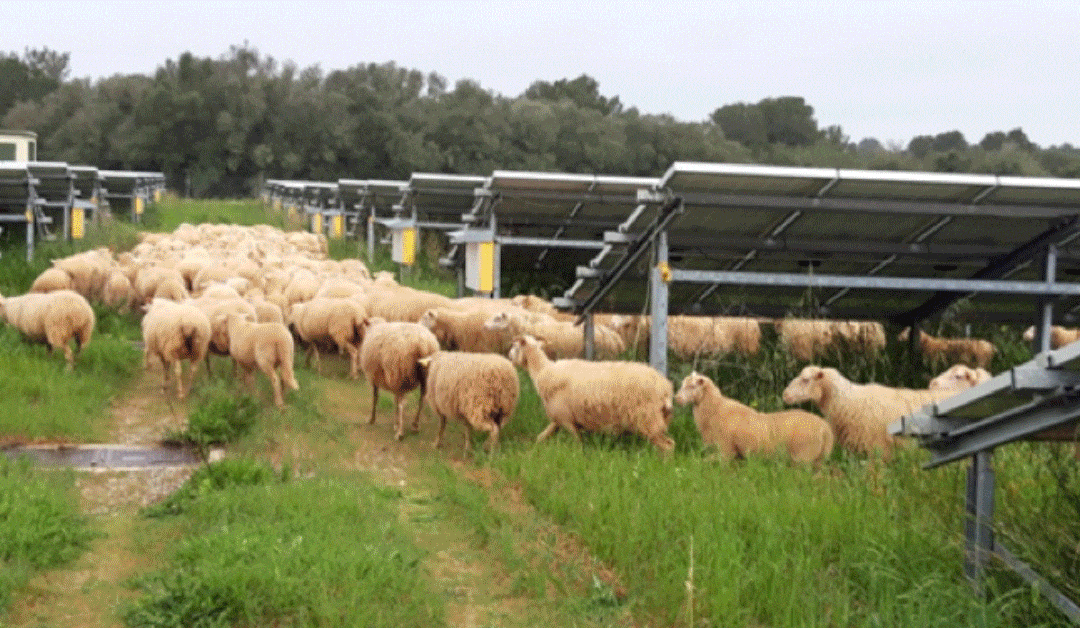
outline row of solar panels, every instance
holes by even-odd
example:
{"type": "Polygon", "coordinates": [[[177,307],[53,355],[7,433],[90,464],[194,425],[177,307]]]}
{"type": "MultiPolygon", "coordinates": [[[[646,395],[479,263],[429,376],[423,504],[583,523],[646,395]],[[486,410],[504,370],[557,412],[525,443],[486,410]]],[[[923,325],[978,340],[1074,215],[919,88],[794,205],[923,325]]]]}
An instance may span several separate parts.
{"type": "MultiPolygon", "coordinates": [[[[672,308],[705,313],[735,312],[774,316],[789,313],[887,318],[916,309],[940,292],[965,289],[963,283],[983,273],[982,280],[1041,282],[1045,267],[1037,258],[1049,243],[1056,247],[1056,285],[1080,274],[1080,250],[1072,246],[1080,213],[1079,180],[678,162],[660,178],[498,171],[487,177],[417,173],[407,181],[340,180],[336,182],[267,181],[266,195],[303,208],[344,212],[354,234],[365,219],[395,227],[437,228],[450,232],[458,245],[487,241],[498,244],[502,273],[565,269],[563,303],[568,308],[602,305],[605,310],[639,312],[647,291],[646,277],[652,262],[641,256],[627,264],[628,250],[650,244],[663,231],[671,266],[682,272],[670,286],[672,308]],[[1016,257],[1002,272],[986,273],[986,269],[1016,257]],[[803,276],[825,277],[809,290],[803,276]],[[890,277],[912,280],[902,287],[890,277]],[[558,254],[559,264],[548,263],[553,252],[558,254]],[[663,229],[647,228],[664,219],[663,229]],[[859,282],[829,277],[863,278],[859,282]]],[[[1005,320],[1030,319],[1031,304],[1014,293],[1002,292],[983,295],[979,314],[1005,320]]],[[[1080,295],[1049,293],[1064,301],[1058,315],[1065,321],[1080,316],[1080,295]]],[[[468,256],[457,253],[450,261],[463,267],[468,256]]]]}
{"type": "Polygon", "coordinates": [[[8,235],[21,230],[25,236],[28,258],[32,258],[35,241],[45,239],[77,239],[83,237],[86,224],[95,217],[99,204],[107,203],[114,212],[128,211],[132,219],[137,221],[146,204],[160,194],[166,184],[162,173],[100,170],[96,167],[73,165],[61,162],[35,162],[0,161],[0,221],[8,235]]]}

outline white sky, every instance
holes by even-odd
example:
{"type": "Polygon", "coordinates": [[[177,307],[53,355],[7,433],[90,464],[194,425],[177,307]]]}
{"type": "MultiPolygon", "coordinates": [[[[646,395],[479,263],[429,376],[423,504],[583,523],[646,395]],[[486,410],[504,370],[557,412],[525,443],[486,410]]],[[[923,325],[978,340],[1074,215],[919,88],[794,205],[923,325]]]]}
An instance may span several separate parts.
{"type": "Polygon", "coordinates": [[[977,0],[692,1],[564,0],[402,0],[371,2],[176,1],[121,2],[106,0],[76,2],[0,0],[0,52],[45,46],[70,53],[73,77],[99,77],[119,73],[151,73],[165,60],[188,50],[199,56],[221,57],[231,45],[247,42],[276,59],[333,70],[360,63],[395,61],[399,66],[442,74],[452,83],[461,78],[474,78],[485,88],[509,96],[520,94],[531,82],[590,75],[599,81],[601,92],[648,113],[670,113],[680,120],[703,120],[720,105],[785,95],[803,96],[814,108],[820,127],[838,124],[856,141],[868,136],[907,143],[913,136],[959,129],[973,143],[990,131],[1020,127],[1040,146],[1065,143],[1080,145],[1080,52],[1077,48],[1080,2],[977,0]]]}

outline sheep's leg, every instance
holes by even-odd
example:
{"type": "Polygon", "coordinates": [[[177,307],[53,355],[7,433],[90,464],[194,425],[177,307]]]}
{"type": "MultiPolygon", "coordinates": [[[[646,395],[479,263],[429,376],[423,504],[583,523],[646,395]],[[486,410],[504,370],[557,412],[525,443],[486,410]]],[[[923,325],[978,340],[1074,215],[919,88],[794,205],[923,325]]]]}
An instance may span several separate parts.
{"type": "Polygon", "coordinates": [[[400,393],[395,393],[396,419],[396,429],[395,438],[400,441],[404,439],[404,408],[405,402],[404,395],[400,393]]]}
{"type": "Polygon", "coordinates": [[[447,422],[447,418],[439,413],[435,413],[439,415],[440,422],[436,438],[433,444],[434,449],[438,450],[441,446],[441,442],[445,429],[447,422]]]}
{"type": "Polygon", "coordinates": [[[487,450],[489,454],[494,452],[497,447],[499,442],[500,428],[498,424],[493,424],[491,428],[487,444],[487,450]]]}
{"type": "Polygon", "coordinates": [[[372,394],[371,413],[369,421],[369,424],[374,424],[376,416],[376,408],[378,397],[378,387],[372,382],[372,394]]]}
{"type": "Polygon", "coordinates": [[[412,424],[412,429],[411,427],[413,433],[419,433],[419,425],[420,415],[422,411],[423,407],[423,392],[421,392],[421,396],[419,397],[418,402],[417,408],[412,424]]]}
{"type": "Polygon", "coordinates": [[[560,425],[556,422],[552,421],[536,438],[536,442],[541,442],[547,439],[559,429],[560,425]]]}
{"type": "Polygon", "coordinates": [[[278,373],[272,365],[270,368],[264,370],[270,381],[273,391],[275,404],[279,409],[285,406],[282,394],[282,388],[281,379],[278,373]]]}
{"type": "Polygon", "coordinates": [[[74,354],[70,346],[70,342],[62,344],[65,357],[66,363],[65,371],[69,372],[73,371],[74,365],[74,354]]]}
{"type": "Polygon", "coordinates": [[[350,379],[356,380],[359,379],[359,353],[356,346],[351,344],[345,344],[344,347],[348,350],[350,361],[350,379]]]}
{"type": "Polygon", "coordinates": [[[311,355],[309,357],[314,357],[315,370],[317,374],[322,375],[321,366],[321,356],[319,351],[315,343],[310,344],[311,351],[311,355]]]}
{"type": "Polygon", "coordinates": [[[183,384],[183,373],[182,360],[177,360],[173,363],[174,369],[174,374],[176,378],[177,388],[177,398],[181,400],[185,399],[185,390],[183,384]]]}
{"type": "Polygon", "coordinates": [[[199,366],[202,360],[196,358],[189,360],[189,377],[188,390],[190,391],[193,387],[195,378],[199,369],[199,366]]]}

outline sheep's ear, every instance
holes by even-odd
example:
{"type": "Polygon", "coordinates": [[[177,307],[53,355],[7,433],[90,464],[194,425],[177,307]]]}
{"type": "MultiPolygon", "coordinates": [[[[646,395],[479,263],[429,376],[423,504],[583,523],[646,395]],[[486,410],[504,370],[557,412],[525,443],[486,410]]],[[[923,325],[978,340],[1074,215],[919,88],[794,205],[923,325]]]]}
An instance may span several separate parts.
{"type": "Polygon", "coordinates": [[[427,369],[430,365],[432,359],[431,355],[418,360],[418,363],[422,368],[427,369]]]}
{"type": "Polygon", "coordinates": [[[820,370],[817,370],[814,376],[815,379],[823,379],[825,375],[825,373],[823,369],[818,369],[820,370]]]}

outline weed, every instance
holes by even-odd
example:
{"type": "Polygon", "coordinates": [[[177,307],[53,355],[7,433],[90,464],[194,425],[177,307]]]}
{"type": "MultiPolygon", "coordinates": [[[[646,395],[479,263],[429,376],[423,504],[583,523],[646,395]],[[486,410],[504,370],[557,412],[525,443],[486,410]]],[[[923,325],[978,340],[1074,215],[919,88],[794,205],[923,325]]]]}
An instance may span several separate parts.
{"type": "Polygon", "coordinates": [[[199,390],[195,406],[189,415],[187,428],[182,432],[171,435],[169,439],[193,444],[205,452],[210,445],[221,444],[233,441],[251,432],[259,417],[260,407],[252,397],[235,393],[224,382],[218,382],[199,390]]]}

